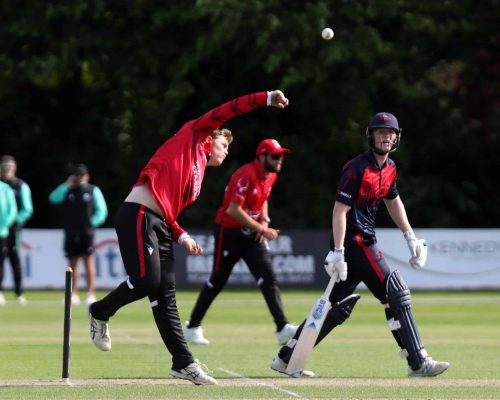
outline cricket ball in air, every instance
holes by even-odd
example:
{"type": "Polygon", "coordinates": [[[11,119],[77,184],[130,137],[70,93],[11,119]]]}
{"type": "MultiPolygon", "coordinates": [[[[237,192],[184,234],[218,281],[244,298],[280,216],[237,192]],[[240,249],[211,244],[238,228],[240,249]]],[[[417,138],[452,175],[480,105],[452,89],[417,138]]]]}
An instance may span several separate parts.
{"type": "Polygon", "coordinates": [[[334,36],[334,31],[330,28],[324,28],[321,33],[322,38],[325,40],[331,40],[334,36]]]}

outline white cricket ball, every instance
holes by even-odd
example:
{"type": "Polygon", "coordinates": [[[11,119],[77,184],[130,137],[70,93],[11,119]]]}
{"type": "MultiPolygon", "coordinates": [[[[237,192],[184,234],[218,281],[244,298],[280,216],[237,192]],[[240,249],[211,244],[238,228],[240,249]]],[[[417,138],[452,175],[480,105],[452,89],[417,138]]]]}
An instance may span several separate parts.
{"type": "Polygon", "coordinates": [[[334,36],[334,31],[330,28],[324,28],[321,33],[322,38],[326,40],[331,40],[334,36]]]}

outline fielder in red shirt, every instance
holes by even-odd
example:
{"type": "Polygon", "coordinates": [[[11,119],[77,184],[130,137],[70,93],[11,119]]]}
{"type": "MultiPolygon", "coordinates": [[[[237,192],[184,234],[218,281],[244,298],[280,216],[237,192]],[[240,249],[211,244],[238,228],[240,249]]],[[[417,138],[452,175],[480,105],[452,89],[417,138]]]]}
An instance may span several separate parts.
{"type": "Polygon", "coordinates": [[[268,198],[280,172],[285,154],[290,153],[289,149],[283,148],[275,139],[265,139],[257,146],[256,159],[244,165],[233,174],[226,188],[224,198],[216,216],[214,261],[211,275],[201,290],[190,319],[186,325],[185,335],[188,342],[195,344],[209,344],[203,333],[201,322],[213,301],[224,287],[236,263],[241,259],[246,262],[264,297],[276,325],[278,344],[285,344],[295,333],[297,326],[289,324],[284,314],[279,288],[272,266],[272,262],[267,241],[278,237],[279,231],[269,227],[270,219],[268,213],[268,198]]]}
{"type": "MultiPolygon", "coordinates": [[[[173,240],[177,241],[189,255],[200,255],[204,249],[177,223],[177,217],[184,208],[194,202],[199,195],[206,167],[221,165],[228,153],[228,148],[232,140],[231,131],[220,128],[226,121],[260,107],[271,106],[283,109],[288,105],[288,100],[280,90],[261,92],[238,97],[206,113],[197,119],[188,122],[159,148],[140,173],[137,181],[116,215],[116,228],[121,254],[129,278],[104,298],[89,307],[90,334],[95,346],[104,351],[111,350],[111,341],[108,328],[108,320],[123,306],[148,296],[156,324],[165,345],[172,356],[172,367],[170,374],[178,378],[189,380],[198,385],[217,384],[216,380],[207,374],[206,369],[194,359],[184,337],[176,303],[173,240]]],[[[268,229],[264,237],[271,238],[276,231],[268,229]]]]}

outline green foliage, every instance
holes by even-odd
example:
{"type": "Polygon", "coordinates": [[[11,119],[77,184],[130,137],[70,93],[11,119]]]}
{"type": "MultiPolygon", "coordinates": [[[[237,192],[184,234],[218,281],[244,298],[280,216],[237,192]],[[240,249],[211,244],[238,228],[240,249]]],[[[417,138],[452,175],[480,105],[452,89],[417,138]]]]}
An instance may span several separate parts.
{"type": "Polygon", "coordinates": [[[183,215],[185,225],[210,228],[228,176],[240,165],[252,159],[257,142],[272,135],[294,150],[273,193],[272,208],[275,223],[284,228],[328,228],[337,179],[343,163],[365,148],[364,127],[372,114],[384,110],[396,113],[404,130],[401,149],[393,155],[401,170],[400,189],[413,225],[423,227],[492,227],[500,224],[499,188],[488,178],[498,165],[500,115],[498,111],[498,45],[496,21],[497,0],[428,3],[415,0],[346,1],[204,0],[185,2],[104,1],[36,2],[25,7],[9,0],[0,4],[0,126],[2,133],[1,153],[12,153],[19,159],[19,174],[31,184],[37,212],[30,224],[38,227],[56,225],[54,212],[47,206],[47,195],[54,186],[64,180],[73,163],[86,162],[91,168],[92,180],[103,188],[112,216],[140,170],[159,145],[187,121],[229,99],[248,92],[282,88],[292,102],[286,111],[260,110],[229,122],[236,136],[227,165],[210,174],[203,191],[210,194],[183,215]],[[335,39],[323,41],[319,33],[324,26],[334,27],[335,39]]]}

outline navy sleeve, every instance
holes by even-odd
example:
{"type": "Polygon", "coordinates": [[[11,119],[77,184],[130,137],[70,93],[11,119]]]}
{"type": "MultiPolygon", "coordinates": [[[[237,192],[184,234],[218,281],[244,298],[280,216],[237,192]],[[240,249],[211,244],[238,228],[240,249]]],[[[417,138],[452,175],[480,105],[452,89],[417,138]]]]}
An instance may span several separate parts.
{"type": "Polygon", "coordinates": [[[390,187],[388,192],[385,198],[389,200],[391,200],[395,199],[398,195],[397,185],[396,182],[396,177],[390,187]]]}
{"type": "Polygon", "coordinates": [[[389,160],[389,163],[387,167],[387,175],[389,179],[392,179],[392,182],[385,197],[386,199],[391,200],[395,199],[398,195],[397,185],[396,180],[397,182],[397,168],[395,163],[391,160],[389,160]]]}
{"type": "Polygon", "coordinates": [[[360,186],[362,177],[355,167],[354,163],[351,161],[346,164],[343,169],[341,175],[337,190],[336,196],[336,200],[349,206],[353,206],[356,200],[358,191],[360,186]]]}

